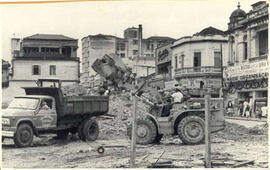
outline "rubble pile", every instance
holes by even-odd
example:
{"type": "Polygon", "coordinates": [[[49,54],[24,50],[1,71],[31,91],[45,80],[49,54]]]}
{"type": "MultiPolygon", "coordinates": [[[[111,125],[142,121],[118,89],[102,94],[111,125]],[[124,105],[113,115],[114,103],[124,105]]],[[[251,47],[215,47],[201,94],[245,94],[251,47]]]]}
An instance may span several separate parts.
{"type": "Polygon", "coordinates": [[[228,140],[238,141],[242,141],[257,140],[259,138],[263,140],[267,140],[268,127],[267,123],[264,125],[258,125],[254,127],[250,128],[248,128],[244,126],[233,123],[230,123],[226,122],[226,126],[224,130],[214,134],[212,135],[216,138],[220,138],[228,140]]]}
{"type": "MultiPolygon", "coordinates": [[[[98,121],[100,126],[100,137],[104,139],[105,138],[112,138],[127,137],[127,127],[131,125],[132,123],[132,113],[134,110],[134,105],[129,92],[125,92],[123,93],[115,93],[110,95],[109,106],[109,112],[108,114],[115,116],[107,119],[105,119],[101,117],[98,121]]],[[[137,107],[137,118],[143,117],[144,113],[147,113],[148,109],[148,106],[143,103],[139,101],[138,100],[137,107]]]]}
{"type": "Polygon", "coordinates": [[[70,85],[68,86],[63,86],[62,89],[64,95],[69,96],[73,96],[86,95],[87,93],[87,89],[83,87],[80,85],[70,85]]]}

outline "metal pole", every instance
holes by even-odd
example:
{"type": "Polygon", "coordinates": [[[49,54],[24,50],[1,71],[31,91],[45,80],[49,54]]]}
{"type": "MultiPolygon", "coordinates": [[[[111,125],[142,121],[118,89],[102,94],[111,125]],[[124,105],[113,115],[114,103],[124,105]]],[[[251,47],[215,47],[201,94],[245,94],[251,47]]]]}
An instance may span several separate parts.
{"type": "Polygon", "coordinates": [[[222,44],[220,45],[221,55],[221,89],[223,86],[223,61],[222,48],[222,44]]]}
{"type": "Polygon", "coordinates": [[[131,168],[134,168],[135,166],[136,150],[136,127],[137,129],[136,124],[136,119],[137,103],[137,99],[135,95],[136,94],[131,94],[133,95],[134,109],[132,116],[132,134],[131,149],[131,156],[130,158],[131,168]]]}
{"type": "Polygon", "coordinates": [[[206,168],[211,168],[211,145],[210,122],[211,113],[210,112],[210,93],[209,89],[206,89],[205,98],[205,143],[206,147],[205,154],[205,164],[206,168]]]}

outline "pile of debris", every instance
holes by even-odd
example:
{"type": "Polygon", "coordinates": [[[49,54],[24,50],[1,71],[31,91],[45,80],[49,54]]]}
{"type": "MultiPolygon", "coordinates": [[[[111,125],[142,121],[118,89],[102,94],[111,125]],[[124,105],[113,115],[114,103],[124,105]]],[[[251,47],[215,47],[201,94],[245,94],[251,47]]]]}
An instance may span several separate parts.
{"type": "Polygon", "coordinates": [[[226,122],[226,126],[224,130],[214,134],[213,135],[214,138],[217,138],[226,140],[241,141],[258,140],[258,138],[261,138],[262,140],[266,139],[267,140],[268,129],[268,125],[267,123],[263,125],[258,125],[254,127],[250,128],[248,128],[244,126],[233,123],[230,123],[226,122]]]}
{"type": "MultiPolygon", "coordinates": [[[[109,99],[109,113],[110,117],[102,117],[98,118],[99,124],[100,126],[101,138],[112,138],[116,137],[117,138],[127,136],[127,127],[131,125],[132,123],[132,114],[134,110],[134,106],[129,92],[124,92],[120,93],[114,93],[110,95],[109,99]]],[[[137,118],[139,118],[143,116],[148,110],[148,106],[146,105],[142,102],[138,101],[137,118]]]]}
{"type": "Polygon", "coordinates": [[[63,86],[62,89],[64,95],[69,96],[76,96],[87,95],[88,92],[87,89],[80,85],[69,85],[67,86],[63,86]]]}

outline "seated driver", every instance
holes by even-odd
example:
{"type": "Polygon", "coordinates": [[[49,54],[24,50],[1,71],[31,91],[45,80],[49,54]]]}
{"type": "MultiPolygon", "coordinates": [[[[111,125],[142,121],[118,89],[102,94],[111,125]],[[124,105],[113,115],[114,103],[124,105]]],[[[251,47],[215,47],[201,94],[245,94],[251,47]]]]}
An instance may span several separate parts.
{"type": "Polygon", "coordinates": [[[182,91],[178,88],[176,88],[174,93],[171,95],[173,99],[173,104],[180,104],[181,103],[184,96],[181,92],[182,91]]]}
{"type": "Polygon", "coordinates": [[[172,108],[174,104],[180,104],[182,101],[184,96],[181,92],[179,88],[176,88],[174,93],[171,96],[173,100],[172,102],[170,101],[168,101],[168,104],[164,106],[162,110],[162,114],[161,117],[166,117],[170,115],[170,111],[172,108]]]}
{"type": "Polygon", "coordinates": [[[44,100],[42,103],[41,109],[44,110],[49,110],[50,108],[44,100]]]}

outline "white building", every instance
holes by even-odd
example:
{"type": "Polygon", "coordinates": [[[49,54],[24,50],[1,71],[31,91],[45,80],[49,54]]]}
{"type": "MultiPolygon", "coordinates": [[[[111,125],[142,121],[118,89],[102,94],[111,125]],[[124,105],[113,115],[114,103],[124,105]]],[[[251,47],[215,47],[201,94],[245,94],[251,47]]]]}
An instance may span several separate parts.
{"type": "Polygon", "coordinates": [[[11,53],[12,51],[12,75],[10,81],[10,85],[8,89],[3,90],[3,100],[8,102],[16,95],[20,95],[24,94],[24,90],[20,87],[27,86],[34,86],[36,85],[35,81],[39,78],[49,77],[58,78],[62,81],[62,86],[73,84],[79,84],[79,59],[77,56],[78,40],[61,35],[35,34],[35,35],[23,38],[22,41],[19,39],[11,39],[12,48],[11,53]]]}
{"type": "Polygon", "coordinates": [[[213,86],[217,95],[221,86],[221,45],[222,49],[223,67],[227,65],[227,61],[228,55],[227,51],[228,49],[228,39],[224,32],[213,27],[209,27],[204,29],[200,32],[190,36],[183,37],[175,41],[171,47],[172,51],[172,76],[183,86],[187,87],[191,89],[199,89],[203,88],[203,85],[213,86]]]}

